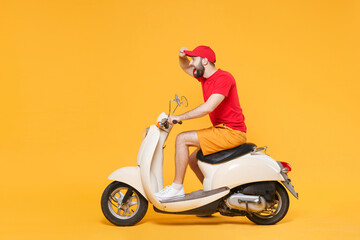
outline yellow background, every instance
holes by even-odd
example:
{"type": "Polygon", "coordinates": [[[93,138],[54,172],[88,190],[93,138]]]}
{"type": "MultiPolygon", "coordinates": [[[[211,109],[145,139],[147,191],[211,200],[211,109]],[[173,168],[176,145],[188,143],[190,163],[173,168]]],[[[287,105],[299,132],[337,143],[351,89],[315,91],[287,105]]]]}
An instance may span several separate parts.
{"type": "MultiPolygon", "coordinates": [[[[102,1],[10,1],[0,0],[0,157],[1,163],[0,186],[0,239],[124,239],[146,237],[184,239],[199,238],[274,239],[360,239],[359,154],[360,118],[359,109],[360,1],[102,1]],[[243,217],[229,218],[218,215],[208,219],[200,219],[194,216],[157,215],[150,206],[147,215],[136,227],[119,228],[108,223],[101,213],[100,198],[103,190],[110,182],[106,177],[117,168],[135,165],[141,132],[155,121],[159,113],[168,110],[168,101],[176,94],[188,96],[189,108],[178,109],[178,114],[198,106],[203,102],[201,88],[198,82],[185,74],[178,65],[178,51],[183,45],[191,49],[201,44],[211,46],[217,54],[217,66],[232,73],[237,82],[239,96],[248,128],[248,140],[260,146],[269,145],[268,153],[275,159],[291,163],[293,170],[290,175],[300,196],[299,201],[290,195],[291,205],[287,216],[276,226],[256,226],[243,217]]],[[[208,116],[201,119],[187,121],[174,129],[167,143],[164,165],[164,182],[170,184],[174,175],[174,143],[176,134],[182,131],[207,127],[210,123],[208,116]]],[[[193,173],[188,170],[184,188],[188,192],[202,188],[193,173]]]]}

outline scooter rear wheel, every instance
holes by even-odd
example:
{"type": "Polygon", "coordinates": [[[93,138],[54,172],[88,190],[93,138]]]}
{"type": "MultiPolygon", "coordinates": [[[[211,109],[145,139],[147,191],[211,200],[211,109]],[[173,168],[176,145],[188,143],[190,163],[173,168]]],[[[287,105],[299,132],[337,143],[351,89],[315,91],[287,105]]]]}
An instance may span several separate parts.
{"type": "Polygon", "coordinates": [[[274,204],[269,208],[262,212],[258,213],[252,213],[251,215],[247,215],[247,218],[253,222],[259,225],[270,225],[274,224],[278,222],[284,218],[288,210],[289,206],[289,197],[286,190],[285,189],[281,184],[277,182],[276,185],[276,191],[275,195],[274,204]]]}
{"type": "Polygon", "coordinates": [[[121,182],[114,181],[110,184],[107,187],[104,191],[101,200],[101,206],[104,216],[112,223],[118,226],[130,226],[134,225],[140,221],[145,215],[147,211],[148,206],[148,202],[137,190],[126,184],[121,182]],[[128,199],[122,204],[122,201],[127,194],[128,199]]]}

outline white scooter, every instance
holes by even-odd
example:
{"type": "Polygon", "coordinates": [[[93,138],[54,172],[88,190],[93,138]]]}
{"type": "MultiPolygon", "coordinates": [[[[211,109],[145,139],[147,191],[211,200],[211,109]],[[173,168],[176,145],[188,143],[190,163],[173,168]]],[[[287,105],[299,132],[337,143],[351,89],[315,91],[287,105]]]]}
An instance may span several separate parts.
{"type": "Polygon", "coordinates": [[[120,168],[111,174],[108,178],[114,181],[104,190],[101,201],[101,205],[104,216],[112,223],[119,226],[128,226],[136,224],[145,216],[148,206],[148,201],[153,204],[154,210],[159,213],[184,214],[203,216],[210,215],[217,212],[225,216],[245,216],[256,224],[267,225],[278,223],[286,214],[289,207],[289,197],[284,186],[298,199],[298,195],[293,187],[287,174],[292,169],[288,163],[276,161],[266,154],[266,147],[258,148],[253,143],[246,143],[231,149],[204,156],[201,150],[197,153],[198,164],[204,176],[203,189],[182,196],[159,201],[153,194],[163,189],[163,154],[164,144],[173,126],[167,122],[171,111],[171,102],[175,101],[177,105],[174,112],[179,105],[187,106],[187,101],[185,97],[180,98],[176,95],[175,99],[169,102],[169,114],[161,113],[157,120],[157,124],[146,129],[137,157],[137,166],[120,168]],[[265,149],[265,153],[260,152],[265,149]]]}

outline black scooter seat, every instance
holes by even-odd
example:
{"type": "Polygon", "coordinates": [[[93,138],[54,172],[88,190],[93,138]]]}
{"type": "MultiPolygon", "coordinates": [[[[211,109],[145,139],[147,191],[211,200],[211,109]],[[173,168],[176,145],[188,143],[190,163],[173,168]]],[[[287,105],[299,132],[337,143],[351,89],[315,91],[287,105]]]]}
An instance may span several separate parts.
{"type": "Polygon", "coordinates": [[[226,162],[231,160],[235,158],[249,153],[255,150],[257,146],[255,144],[251,143],[245,143],[234,148],[221,151],[211,154],[204,156],[202,151],[201,149],[198,151],[196,156],[198,160],[199,160],[206,163],[213,164],[217,164],[226,162]]]}

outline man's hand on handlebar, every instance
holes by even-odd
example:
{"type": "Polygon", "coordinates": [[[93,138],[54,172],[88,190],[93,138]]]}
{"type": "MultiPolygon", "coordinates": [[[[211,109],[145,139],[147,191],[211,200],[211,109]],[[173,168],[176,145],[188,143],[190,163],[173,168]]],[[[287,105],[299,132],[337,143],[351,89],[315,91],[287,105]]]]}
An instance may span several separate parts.
{"type": "Polygon", "coordinates": [[[168,122],[172,125],[178,123],[178,124],[182,124],[182,122],[180,118],[178,117],[180,116],[172,115],[171,115],[168,120],[168,122]]]}

